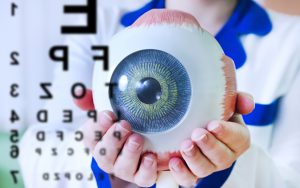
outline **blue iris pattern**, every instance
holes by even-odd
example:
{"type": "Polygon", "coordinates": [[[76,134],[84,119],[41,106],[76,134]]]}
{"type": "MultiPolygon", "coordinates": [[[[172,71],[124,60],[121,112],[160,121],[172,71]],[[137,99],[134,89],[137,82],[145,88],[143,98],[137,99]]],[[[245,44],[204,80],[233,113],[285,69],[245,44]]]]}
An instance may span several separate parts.
{"type": "Polygon", "coordinates": [[[156,133],[169,130],[177,125],[187,112],[190,103],[191,93],[191,86],[189,77],[184,67],[176,58],[169,54],[159,50],[149,49],[135,52],[129,55],[118,64],[111,78],[111,83],[115,83],[116,87],[111,88],[114,95],[110,100],[115,113],[119,114],[119,118],[130,122],[134,130],[141,133],[156,133]]]}

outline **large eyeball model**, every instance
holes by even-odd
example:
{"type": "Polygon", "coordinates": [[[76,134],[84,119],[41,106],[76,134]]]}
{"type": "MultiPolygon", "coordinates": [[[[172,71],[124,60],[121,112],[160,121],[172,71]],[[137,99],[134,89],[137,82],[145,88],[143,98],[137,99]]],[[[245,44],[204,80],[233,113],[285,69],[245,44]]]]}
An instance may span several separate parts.
{"type": "Polygon", "coordinates": [[[233,114],[235,109],[236,91],[235,70],[232,60],[225,56],[219,44],[209,33],[202,29],[194,17],[182,12],[171,10],[152,10],[142,16],[130,27],[117,34],[110,43],[110,72],[103,73],[101,64],[96,64],[94,71],[93,89],[94,93],[94,103],[98,111],[110,109],[119,114],[120,118],[130,122],[134,131],[141,134],[146,138],[144,150],[154,152],[164,156],[166,160],[172,155],[176,155],[182,141],[190,137],[193,130],[198,127],[205,127],[210,120],[228,120],[233,114]],[[116,85],[109,90],[105,83],[116,85]],[[113,94],[110,98],[109,92],[113,94]]]}

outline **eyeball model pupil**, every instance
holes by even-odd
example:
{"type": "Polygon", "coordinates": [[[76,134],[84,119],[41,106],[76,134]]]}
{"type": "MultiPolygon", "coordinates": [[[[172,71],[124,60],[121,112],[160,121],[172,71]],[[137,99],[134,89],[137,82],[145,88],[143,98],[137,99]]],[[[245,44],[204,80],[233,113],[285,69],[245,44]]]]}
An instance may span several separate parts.
{"type": "Polygon", "coordinates": [[[144,78],[137,83],[136,87],[136,91],[138,99],[142,102],[146,104],[153,104],[155,103],[161,98],[162,94],[162,89],[160,84],[156,79],[148,77],[149,78],[144,78]]]}

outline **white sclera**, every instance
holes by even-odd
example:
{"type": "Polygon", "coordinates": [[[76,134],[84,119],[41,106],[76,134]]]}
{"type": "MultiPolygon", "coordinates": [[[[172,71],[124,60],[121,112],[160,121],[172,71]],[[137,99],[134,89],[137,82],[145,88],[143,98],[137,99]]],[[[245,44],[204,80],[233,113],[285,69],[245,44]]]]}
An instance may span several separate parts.
{"type": "MultiPolygon", "coordinates": [[[[111,68],[109,72],[102,72],[103,65],[99,63],[95,65],[93,81],[93,87],[94,103],[98,111],[107,110],[112,110],[108,94],[108,88],[103,84],[109,82],[112,74],[117,65],[127,56],[135,52],[146,49],[157,49],[169,53],[180,61],[185,68],[189,76],[191,82],[192,92],[190,104],[187,112],[177,126],[165,132],[148,134],[143,134],[145,138],[145,143],[144,150],[148,150],[156,152],[167,152],[178,151],[181,143],[185,139],[190,137],[193,130],[198,127],[204,127],[208,121],[221,119],[224,112],[223,106],[225,93],[226,81],[223,68],[223,64],[221,60],[224,53],[222,49],[218,43],[210,34],[205,31],[188,25],[182,26],[166,24],[157,25],[134,27],[128,28],[116,35],[112,40],[110,44],[110,66],[111,68]]],[[[120,90],[126,88],[127,78],[121,77],[121,81],[120,90]]]]}

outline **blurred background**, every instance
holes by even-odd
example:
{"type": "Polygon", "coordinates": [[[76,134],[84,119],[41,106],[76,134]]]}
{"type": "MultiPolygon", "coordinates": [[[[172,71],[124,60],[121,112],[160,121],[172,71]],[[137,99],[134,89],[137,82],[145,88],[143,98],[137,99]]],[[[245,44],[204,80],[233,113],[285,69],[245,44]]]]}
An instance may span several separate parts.
{"type": "Polygon", "coordinates": [[[28,126],[36,123],[36,112],[44,107],[45,100],[40,100],[39,97],[43,92],[40,87],[40,82],[51,82],[53,75],[54,63],[50,61],[48,54],[49,49],[54,45],[60,45],[64,43],[64,37],[60,33],[60,29],[61,25],[72,25],[78,20],[75,15],[69,16],[63,14],[63,5],[72,4],[86,4],[86,0],[0,0],[0,23],[1,27],[0,38],[0,100],[1,107],[0,114],[0,146],[1,150],[0,171],[0,188],[6,188],[23,187],[22,179],[20,174],[16,174],[18,181],[17,185],[13,182],[13,178],[10,172],[12,170],[19,170],[17,159],[12,159],[10,154],[13,150],[11,146],[15,145],[10,140],[12,128],[19,130],[18,140],[20,141],[22,134],[28,126]],[[12,84],[18,84],[17,90],[20,95],[16,98],[11,98],[10,93],[12,84]],[[10,120],[11,114],[11,110],[15,110],[19,117],[19,121],[12,124],[10,120]],[[9,65],[13,60],[12,55],[19,63],[18,67],[9,65]],[[10,15],[13,2],[16,7],[14,16],[10,15]]]}
{"type": "MultiPolygon", "coordinates": [[[[0,114],[0,146],[1,150],[0,171],[0,188],[5,188],[24,187],[22,181],[20,173],[17,175],[19,180],[17,184],[14,183],[10,170],[19,170],[17,159],[12,159],[10,155],[12,144],[10,140],[12,128],[20,131],[18,138],[21,139],[22,134],[28,126],[36,123],[36,112],[43,108],[45,101],[38,98],[43,92],[40,87],[40,82],[51,82],[53,75],[54,63],[49,59],[48,52],[51,47],[55,45],[60,45],[64,43],[64,36],[60,34],[60,29],[61,25],[73,25],[76,21],[76,15],[63,15],[63,5],[72,4],[86,4],[86,0],[0,0],[0,23],[1,27],[0,40],[0,100],[1,107],[0,114]],[[12,84],[17,84],[20,95],[16,98],[11,98],[10,93],[12,84]],[[11,114],[11,110],[15,110],[21,120],[13,124],[10,120],[11,114]],[[10,64],[14,59],[19,62],[19,66],[11,66],[10,64]],[[11,16],[11,10],[13,2],[15,5],[15,15],[11,16]]],[[[300,15],[300,0],[256,0],[263,6],[271,10],[293,15],[300,15]]]]}

